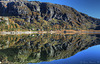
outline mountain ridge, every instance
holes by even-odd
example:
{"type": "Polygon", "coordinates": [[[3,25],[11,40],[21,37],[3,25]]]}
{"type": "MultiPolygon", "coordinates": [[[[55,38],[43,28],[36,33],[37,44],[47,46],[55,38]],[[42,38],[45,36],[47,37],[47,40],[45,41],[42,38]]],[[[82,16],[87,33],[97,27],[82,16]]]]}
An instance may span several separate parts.
{"type": "Polygon", "coordinates": [[[31,29],[35,27],[35,30],[53,30],[68,29],[78,30],[83,29],[87,30],[88,29],[95,29],[98,27],[96,26],[100,24],[99,20],[100,22],[100,19],[94,18],[87,15],[83,13],[79,12],[73,8],[68,6],[56,4],[49,3],[36,1],[26,1],[28,2],[24,1],[26,2],[11,2],[3,3],[5,2],[0,2],[0,16],[5,16],[9,17],[16,23],[20,26],[23,27],[25,27],[24,29],[31,29]],[[15,18],[23,20],[23,22],[18,22],[15,20],[14,20],[15,18]],[[26,24],[25,26],[24,24],[26,23],[27,24],[27,23],[32,25],[31,28],[29,24],[26,28],[26,24]],[[48,28],[49,27],[51,28],[48,28]]]}

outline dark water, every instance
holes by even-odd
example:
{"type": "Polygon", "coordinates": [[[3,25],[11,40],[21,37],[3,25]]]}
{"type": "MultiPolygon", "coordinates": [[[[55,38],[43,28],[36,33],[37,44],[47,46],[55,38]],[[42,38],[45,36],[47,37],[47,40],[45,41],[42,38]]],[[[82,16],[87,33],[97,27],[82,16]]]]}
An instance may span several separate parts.
{"type": "Polygon", "coordinates": [[[100,64],[100,35],[85,35],[87,34],[83,35],[76,35],[78,34],[70,35],[53,34],[52,35],[50,34],[36,34],[32,35],[8,35],[4,36],[6,35],[1,35],[0,38],[0,62],[5,63],[12,64],[10,63],[15,64],[100,64]]]}

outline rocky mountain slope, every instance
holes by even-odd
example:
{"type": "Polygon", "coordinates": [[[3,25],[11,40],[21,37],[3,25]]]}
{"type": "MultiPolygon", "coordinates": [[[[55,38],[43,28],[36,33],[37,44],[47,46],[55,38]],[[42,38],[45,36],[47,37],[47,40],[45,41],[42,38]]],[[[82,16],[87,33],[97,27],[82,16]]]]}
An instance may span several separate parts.
{"type": "Polygon", "coordinates": [[[29,29],[33,30],[31,29],[38,30],[54,30],[69,29],[79,30],[82,29],[96,29],[97,25],[99,25],[100,21],[99,23],[100,19],[93,18],[87,15],[80,12],[79,12],[71,7],[63,5],[49,3],[34,1],[26,1],[24,2],[0,2],[0,16],[5,16],[10,18],[11,19],[20,26],[21,26],[21,29],[29,29]]]}

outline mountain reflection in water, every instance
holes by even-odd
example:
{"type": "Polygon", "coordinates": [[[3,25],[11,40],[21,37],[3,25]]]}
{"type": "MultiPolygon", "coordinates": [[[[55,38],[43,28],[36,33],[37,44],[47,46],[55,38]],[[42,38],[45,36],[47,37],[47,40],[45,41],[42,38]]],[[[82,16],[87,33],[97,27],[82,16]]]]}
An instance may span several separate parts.
{"type": "Polygon", "coordinates": [[[78,53],[73,56],[72,56],[69,58],[65,59],[55,60],[50,62],[46,62],[34,63],[28,63],[31,64],[100,64],[100,45],[96,45],[98,46],[94,46],[87,49],[78,53]]]}
{"type": "MultiPolygon", "coordinates": [[[[4,36],[6,35],[1,35],[0,38],[0,62],[5,63],[10,63],[8,64],[12,63],[14,64],[19,63],[23,64],[32,63],[37,63],[41,62],[48,61],[58,60],[59,62],[64,61],[61,59],[63,59],[67,58],[69,62],[71,62],[70,58],[75,56],[72,56],[79,52],[88,48],[95,45],[99,45],[100,43],[100,39],[99,35],[78,35],[76,34],[72,35],[68,35],[54,34],[50,35],[52,34],[46,34],[38,35],[40,34],[36,34],[34,35],[8,35],[4,36]],[[59,60],[60,58],[61,60],[59,60]]],[[[83,55],[82,55],[80,56],[85,56],[83,55]]],[[[94,55],[93,57],[95,57],[94,55]]],[[[67,63],[67,60],[66,61],[67,63]]]]}

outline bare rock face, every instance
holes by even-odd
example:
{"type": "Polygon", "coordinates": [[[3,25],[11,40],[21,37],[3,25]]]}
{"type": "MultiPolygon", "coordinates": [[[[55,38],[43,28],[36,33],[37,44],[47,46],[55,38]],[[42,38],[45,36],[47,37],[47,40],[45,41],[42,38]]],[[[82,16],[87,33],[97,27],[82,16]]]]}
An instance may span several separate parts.
{"type": "MultiPolygon", "coordinates": [[[[42,16],[45,20],[49,20],[50,18],[54,18],[60,20],[64,20],[65,21],[76,17],[80,17],[80,21],[81,19],[82,21],[86,19],[86,18],[82,16],[85,16],[74,9],[70,7],[63,5],[54,4],[48,3],[43,3],[35,1],[36,2],[27,2],[21,1],[23,2],[7,2],[9,3],[3,2],[4,3],[0,2],[0,8],[1,6],[0,10],[3,10],[0,12],[6,13],[4,14],[0,13],[0,15],[9,15],[7,16],[11,15],[9,16],[14,16],[18,15],[25,16],[26,14],[31,15],[33,11],[34,12],[38,12],[41,14],[41,18],[42,16]]],[[[18,0],[20,1],[22,0],[18,0]]],[[[77,19],[78,21],[78,18],[77,19]]]]}
{"type": "MultiPolygon", "coordinates": [[[[13,2],[14,1],[10,2],[0,2],[0,16],[16,16],[14,17],[18,16],[23,19],[28,19],[25,21],[29,22],[34,20],[32,19],[36,19],[38,21],[40,16],[41,18],[42,16],[43,20],[49,21],[53,19],[59,20],[63,22],[68,22],[71,26],[75,27],[78,26],[76,27],[84,26],[85,23],[90,22],[92,24],[100,24],[99,20],[100,21],[99,19],[97,19],[93,18],[85,14],[79,12],[72,8],[68,6],[56,4],[48,3],[41,2],[35,1],[28,1],[26,0],[22,1],[20,0],[20,2],[17,1],[13,2]]],[[[92,26],[87,26],[90,27],[92,26]]]]}

